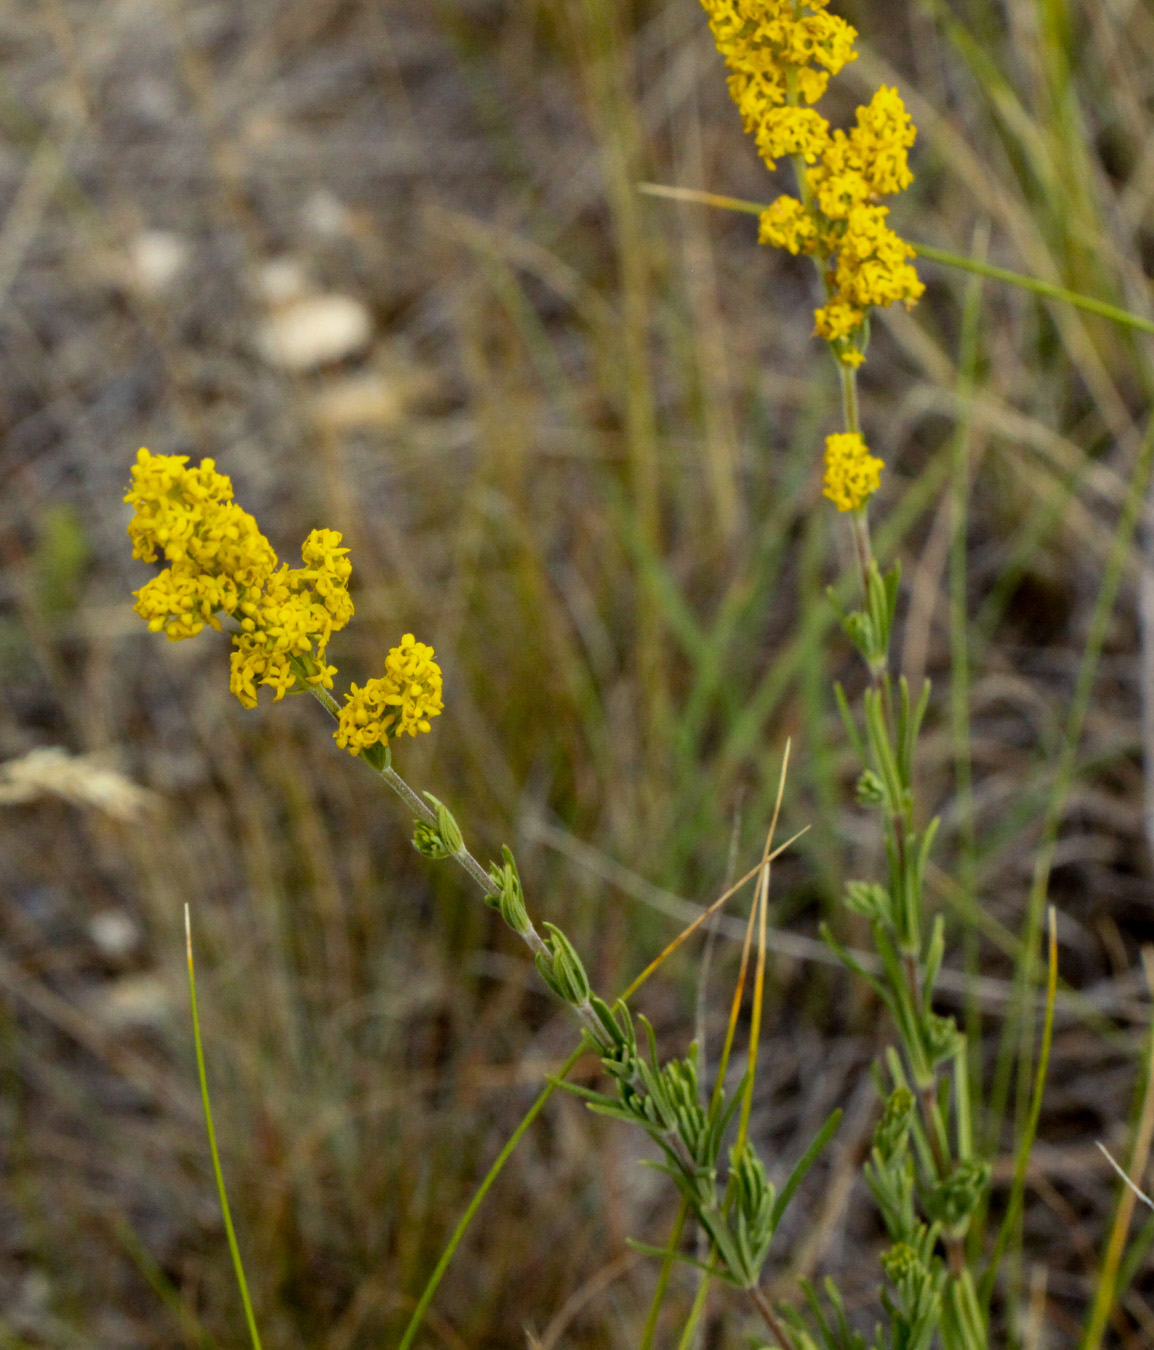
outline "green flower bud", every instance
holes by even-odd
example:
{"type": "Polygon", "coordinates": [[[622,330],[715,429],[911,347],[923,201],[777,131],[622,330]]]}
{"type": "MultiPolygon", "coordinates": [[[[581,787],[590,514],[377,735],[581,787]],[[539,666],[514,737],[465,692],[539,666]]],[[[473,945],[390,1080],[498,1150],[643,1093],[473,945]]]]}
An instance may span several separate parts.
{"type": "Polygon", "coordinates": [[[955,1057],[962,1050],[963,1038],[953,1017],[927,1012],[923,1018],[922,1027],[923,1040],[931,1065],[936,1066],[955,1057]]]}
{"type": "Polygon", "coordinates": [[[535,963],[539,972],[543,979],[553,992],[563,999],[566,999],[566,994],[555,971],[555,965],[552,954],[548,955],[538,952],[535,957],[535,963]]]}
{"type": "Polygon", "coordinates": [[[918,1252],[907,1243],[901,1242],[884,1253],[881,1258],[883,1268],[888,1279],[898,1286],[923,1270],[918,1252]]]}
{"type": "Polygon", "coordinates": [[[590,994],[590,983],[581,959],[565,934],[554,924],[545,924],[550,936],[552,974],[556,982],[553,986],[562,998],[576,1006],[587,1002],[590,994]]]}
{"type": "Polygon", "coordinates": [[[502,852],[504,862],[500,865],[494,863],[490,865],[489,876],[498,889],[496,893],[485,896],[486,903],[498,909],[508,926],[521,936],[526,934],[531,926],[525,905],[522,887],[514,858],[508,847],[503,845],[502,852]]]}
{"type": "Polygon", "coordinates": [[[439,860],[452,855],[453,850],[447,848],[440,832],[436,826],[430,825],[422,821],[415,821],[414,826],[413,846],[424,857],[434,860],[439,860]]]}
{"type": "Polygon", "coordinates": [[[856,797],[859,804],[864,807],[883,805],[886,800],[886,795],[884,785],[879,775],[873,769],[865,769],[859,778],[856,787],[856,797]]]}
{"type": "Polygon", "coordinates": [[[877,632],[874,624],[869,615],[862,611],[854,611],[844,618],[843,627],[851,642],[867,662],[872,662],[877,654],[877,632]]]}
{"type": "Polygon", "coordinates": [[[852,912],[860,915],[873,922],[892,923],[892,903],[888,891],[880,884],[856,880],[852,880],[847,883],[844,898],[845,905],[852,912]]]}
{"type": "Polygon", "coordinates": [[[883,1161],[887,1164],[904,1151],[915,1108],[915,1098],[908,1088],[898,1087],[887,1099],[882,1116],[874,1132],[874,1143],[883,1161]]]}
{"type": "Polygon", "coordinates": [[[435,810],[438,830],[449,855],[461,852],[464,846],[463,836],[453,816],[445,806],[431,794],[426,792],[424,795],[435,810]]]}
{"type": "Polygon", "coordinates": [[[951,1175],[933,1187],[926,1199],[926,1211],[930,1218],[955,1235],[963,1233],[989,1182],[990,1170],[989,1164],[976,1159],[969,1159],[958,1164],[951,1175]]]}
{"type": "Polygon", "coordinates": [[[443,804],[430,793],[424,793],[435,812],[437,824],[433,825],[423,822],[416,822],[413,842],[416,849],[424,856],[435,860],[453,856],[462,850],[464,846],[462,834],[453,816],[443,804]]]}

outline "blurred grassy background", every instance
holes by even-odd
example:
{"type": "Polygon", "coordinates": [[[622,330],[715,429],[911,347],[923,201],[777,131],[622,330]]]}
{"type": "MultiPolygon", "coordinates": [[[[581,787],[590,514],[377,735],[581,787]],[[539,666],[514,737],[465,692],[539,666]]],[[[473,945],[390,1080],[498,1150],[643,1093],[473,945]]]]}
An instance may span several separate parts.
{"type": "MultiPolygon", "coordinates": [[[[565,924],[606,992],[619,987],[760,848],[786,736],[795,744],[784,829],[811,828],[775,876],[775,922],[805,940],[833,909],[842,879],[878,868],[872,827],[857,810],[829,681],[860,679],[824,597],[847,544],[820,493],[820,438],[836,427],[835,375],[812,339],[808,267],[756,247],[752,220],[639,196],[647,178],[767,201],[777,192],[741,131],[697,0],[15,0],[0,13],[0,759],[55,745],[121,770],[151,795],[79,806],[63,782],[0,806],[0,1345],[237,1346],[245,1337],[215,1203],[191,1057],[180,908],[192,905],[203,1016],[225,1168],[267,1347],[391,1345],[469,1193],[575,1030],[542,993],[519,948],[458,880],[412,853],[406,820],[332,741],[311,701],[244,712],[228,693],[225,641],[160,642],[132,615],[129,594],[149,573],[130,559],[121,500],[136,447],[215,458],[285,558],[313,526],[341,529],[352,548],[357,618],[331,650],[345,678],[362,679],[407,629],[434,645],[446,674],[446,711],[430,737],[397,750],[400,770],[453,805],[480,857],[514,846],[535,914],[565,924]],[[269,334],[333,295],[356,301],[346,354],[279,359],[269,334]]],[[[952,992],[975,1037],[975,1073],[991,1086],[1040,827],[1098,585],[1154,388],[1147,339],[926,263],[924,303],[878,320],[863,386],[866,433],[890,464],[875,513],[882,552],[905,565],[904,670],[937,678],[922,780],[924,800],[945,817],[932,885],[951,930],[952,992]],[[948,692],[970,683],[969,725],[948,692]]],[[[920,128],[914,188],[893,207],[900,232],[1148,311],[1154,251],[1154,12],[1140,0],[839,5],[864,35],[833,114],[896,81],[920,128]]],[[[1093,997],[1099,1017],[1063,1012],[1022,1234],[998,1284],[1001,1344],[1075,1345],[1116,1190],[1094,1140],[1125,1156],[1148,1015],[1137,950],[1152,936],[1148,691],[1140,613],[1148,568],[1134,553],[1110,627],[1052,873],[1064,978],[1093,997]]],[[[424,1342],[454,1347],[635,1345],[655,1271],[623,1239],[662,1240],[673,1206],[626,1133],[555,1101],[503,1176],[437,1299],[424,1342]]],[[[778,953],[755,1128],[783,1175],[834,1103],[848,1118],[777,1246],[778,1292],[799,1272],[834,1271],[869,1325],[879,1238],[857,1171],[875,1105],[867,1068],[888,1035],[877,1007],[809,942],[778,953]]],[[[674,1052],[699,1029],[713,1049],[735,955],[723,934],[705,980],[701,946],[685,950],[640,1000],[674,1052]]],[[[1137,1347],[1154,1335],[1148,1228],[1109,1336],[1137,1347]]],[[[743,1312],[718,1297],[707,1345],[740,1345],[743,1312]]],[[[985,1124],[999,1152],[1009,1147],[1013,1094],[985,1124]]],[[[995,1212],[1011,1173],[1008,1152],[995,1168],[995,1212]]]]}

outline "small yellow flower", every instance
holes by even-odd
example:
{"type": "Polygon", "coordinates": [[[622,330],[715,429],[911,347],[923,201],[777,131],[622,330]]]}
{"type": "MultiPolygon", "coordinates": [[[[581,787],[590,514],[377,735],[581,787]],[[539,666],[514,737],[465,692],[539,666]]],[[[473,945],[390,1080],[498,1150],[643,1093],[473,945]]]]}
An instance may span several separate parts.
{"type": "MultiPolygon", "coordinates": [[[[815,334],[833,343],[848,338],[860,328],[865,318],[863,310],[840,296],[836,297],[815,312],[815,334]]],[[[860,364],[851,360],[847,364],[860,364]]]]}
{"type": "Polygon", "coordinates": [[[230,688],[245,707],[256,706],[256,685],[263,684],[275,688],[274,702],[282,698],[295,684],[298,672],[302,672],[308,684],[331,688],[336,670],[326,662],[326,649],[332,633],[345,627],[355,612],[347,588],[351,567],[340,544],[341,534],[330,530],[313,530],[302,547],[303,569],[281,568],[268,579],[261,594],[243,600],[234,611],[242,630],[234,636],[230,688]]]}
{"type": "Polygon", "coordinates": [[[208,624],[219,631],[222,624],[217,614],[233,610],[238,600],[236,588],[228,578],[207,576],[186,562],[165,569],[137,592],[136,612],[146,621],[153,632],[163,631],[168,639],[175,641],[195,636],[208,624]]]}
{"type": "Polygon", "coordinates": [[[861,158],[862,171],[875,195],[890,195],[903,190],[912,183],[913,175],[909,169],[906,151],[915,143],[916,131],[896,88],[882,86],[876,91],[868,105],[857,109],[856,126],[849,134],[861,158]]]}
{"type": "Polygon", "coordinates": [[[352,683],[334,735],[339,746],[354,756],[376,744],[406,733],[413,736],[430,730],[430,719],[442,712],[442,673],[431,646],[418,642],[412,634],[405,634],[400,644],[387,654],[384,677],[369,679],[363,687],[352,683]]]}
{"type": "Polygon", "coordinates": [[[837,433],[826,438],[824,494],[843,512],[860,509],[880,486],[880,475],[885,462],[871,455],[861,436],[856,433],[837,433]]]}

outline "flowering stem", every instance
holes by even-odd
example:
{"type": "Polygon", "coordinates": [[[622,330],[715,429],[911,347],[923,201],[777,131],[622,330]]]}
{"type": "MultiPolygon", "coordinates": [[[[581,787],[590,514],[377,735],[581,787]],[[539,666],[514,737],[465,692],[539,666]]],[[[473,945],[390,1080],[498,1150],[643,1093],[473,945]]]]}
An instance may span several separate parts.
{"type": "MultiPolygon", "coordinates": [[[[943,1236],[947,1267],[957,1314],[957,1323],[967,1350],[980,1350],[988,1341],[966,1259],[964,1238],[954,1232],[943,1236]]],[[[921,1084],[917,1098],[937,1182],[947,1182],[956,1165],[947,1127],[939,1101],[937,1069],[930,1069],[929,1080],[921,1084]]],[[[916,949],[903,951],[902,964],[907,1001],[916,1025],[920,1025],[932,1000],[932,990],[924,990],[922,939],[915,931],[916,949]]],[[[868,601],[869,576],[875,566],[866,505],[853,510],[850,521],[864,604],[868,601]]],[[[889,812],[888,825],[899,877],[909,878],[907,858],[913,831],[913,805],[908,798],[903,807],[889,812]]],[[[845,431],[860,435],[860,411],[856,369],[836,359],[845,431]]],[[[887,656],[868,661],[871,681],[880,698],[883,722],[892,745],[897,729],[887,656]]],[[[911,907],[920,930],[922,898],[919,892],[911,907]]],[[[921,1059],[921,1048],[905,1044],[906,1054],[921,1059]]]]}
{"type": "MultiPolygon", "coordinates": [[[[387,763],[382,766],[373,763],[366,752],[361,752],[358,757],[383,780],[422,821],[436,827],[439,818],[403,778],[387,763]]],[[[689,1182],[698,1183],[703,1171],[693,1151],[677,1127],[666,1127],[655,1134],[677,1167],[689,1182]]],[[[611,1053],[615,1047],[607,1042],[606,1031],[587,993],[582,997],[564,996],[579,1018],[594,1049],[603,1054],[611,1053]]],[[[478,885],[487,897],[500,895],[500,887],[463,843],[450,855],[478,885]]],[[[746,1290],[772,1334],[777,1337],[782,1350],[796,1350],[795,1345],[781,1326],[764,1296],[756,1286],[747,1286],[746,1290]]],[[[554,950],[540,935],[526,913],[523,926],[515,929],[540,963],[554,963],[554,950]]],[[[696,1198],[693,1207],[710,1232],[726,1224],[726,1208],[713,1199],[696,1198]]],[[[640,1096],[649,1096],[650,1087],[639,1067],[619,1076],[619,1081],[640,1096]]],[[[302,679],[301,683],[334,718],[339,717],[339,705],[325,690],[302,679]]]]}
{"type": "Polygon", "coordinates": [[[840,388],[844,422],[846,431],[859,435],[861,431],[856,369],[834,357],[839,371],[840,388]]]}
{"type": "MultiPolygon", "coordinates": [[[[404,779],[389,765],[379,769],[362,753],[357,757],[377,774],[420,820],[434,827],[437,823],[437,816],[404,779]]],[[[469,876],[487,897],[497,896],[501,889],[464,843],[450,856],[469,876]]],[[[600,1046],[604,1041],[604,1029],[587,997],[579,1002],[571,1003],[595,1045],[600,1046]]],[[[534,955],[548,961],[552,961],[552,951],[529,919],[527,929],[519,934],[534,955]]],[[[317,685],[306,684],[307,691],[335,718],[339,717],[340,707],[327,691],[317,685]]],[[[688,1159],[688,1165],[692,1173],[692,1159],[688,1159]]]]}

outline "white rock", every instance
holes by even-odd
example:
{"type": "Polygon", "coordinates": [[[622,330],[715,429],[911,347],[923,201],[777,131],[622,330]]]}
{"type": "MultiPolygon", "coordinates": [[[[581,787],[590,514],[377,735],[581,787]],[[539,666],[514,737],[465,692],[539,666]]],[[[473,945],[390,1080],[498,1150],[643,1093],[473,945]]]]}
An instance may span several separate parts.
{"type": "Polygon", "coordinates": [[[121,960],[131,955],[140,945],[143,936],[140,926],[126,911],[119,909],[108,909],[98,913],[89,920],[87,927],[90,938],[103,955],[114,960],[121,960]]]}
{"type": "Polygon", "coordinates": [[[167,984],[160,976],[153,974],[136,974],[124,976],[110,983],[95,997],[93,1010],[103,1022],[115,1029],[148,1028],[162,1025],[172,1013],[172,1004],[167,984]]]}
{"type": "Polygon", "coordinates": [[[189,244],[181,235],[167,231],[154,230],[142,232],[131,244],[129,249],[132,278],[142,292],[157,297],[168,294],[188,264],[190,253],[189,244]]]}
{"type": "Polygon", "coordinates": [[[381,373],[356,374],[329,382],[312,401],[313,412],[320,424],[334,431],[346,431],[358,428],[396,428],[406,421],[414,405],[431,392],[433,385],[432,379],[417,371],[399,371],[388,375],[381,373]]]}
{"type": "Polygon", "coordinates": [[[271,307],[276,307],[301,298],[309,289],[309,280],[305,267],[298,259],[288,256],[271,259],[261,267],[257,276],[258,291],[271,307]]]}
{"type": "Polygon", "coordinates": [[[260,349],[269,363],[297,373],[310,371],[362,353],[370,344],[372,337],[372,322],[368,309],[355,298],[338,294],[326,294],[300,298],[277,309],[262,326],[258,336],[260,349]]]}
{"type": "Polygon", "coordinates": [[[302,209],[301,216],[302,222],[307,229],[324,238],[337,238],[348,231],[349,213],[345,205],[328,189],[319,189],[310,196],[302,209]]]}

